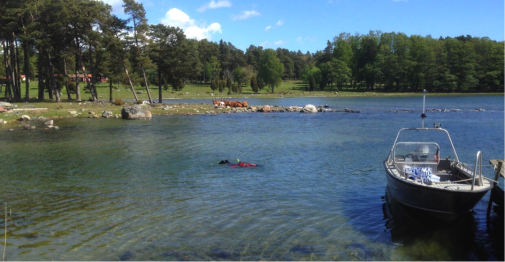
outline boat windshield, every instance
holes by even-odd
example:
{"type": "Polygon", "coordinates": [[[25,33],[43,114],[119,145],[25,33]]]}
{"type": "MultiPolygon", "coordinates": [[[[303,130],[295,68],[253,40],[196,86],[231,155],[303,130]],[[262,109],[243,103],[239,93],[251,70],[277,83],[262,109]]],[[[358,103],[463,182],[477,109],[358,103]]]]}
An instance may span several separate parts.
{"type": "Polygon", "coordinates": [[[395,162],[414,163],[421,162],[425,162],[438,163],[440,154],[440,148],[437,143],[429,142],[398,142],[395,146],[393,154],[395,162]]]}

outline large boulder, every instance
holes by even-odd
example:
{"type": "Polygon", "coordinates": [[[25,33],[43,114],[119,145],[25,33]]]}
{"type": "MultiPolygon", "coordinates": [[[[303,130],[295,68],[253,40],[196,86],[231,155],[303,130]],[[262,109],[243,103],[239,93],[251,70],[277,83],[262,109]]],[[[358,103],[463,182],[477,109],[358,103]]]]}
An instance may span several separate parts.
{"type": "Polygon", "coordinates": [[[261,112],[271,112],[271,109],[269,105],[266,105],[261,108],[261,112]]]}
{"type": "Polygon", "coordinates": [[[150,111],[150,106],[143,104],[140,105],[136,104],[136,105],[125,107],[121,110],[122,119],[135,120],[140,120],[151,119],[152,115],[150,111]]]}
{"type": "Polygon", "coordinates": [[[305,105],[302,109],[301,112],[306,113],[317,113],[318,111],[318,110],[315,106],[311,104],[309,104],[305,105]]]}

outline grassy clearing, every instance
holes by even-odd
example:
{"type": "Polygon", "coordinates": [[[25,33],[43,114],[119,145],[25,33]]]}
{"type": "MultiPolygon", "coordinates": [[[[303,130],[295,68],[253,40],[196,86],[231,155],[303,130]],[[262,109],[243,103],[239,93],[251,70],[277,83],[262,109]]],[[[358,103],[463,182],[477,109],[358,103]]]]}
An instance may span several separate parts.
{"type": "MultiPolygon", "coordinates": [[[[308,85],[296,80],[287,80],[281,82],[280,87],[275,87],[273,95],[271,89],[267,87],[255,94],[249,85],[244,85],[241,93],[228,94],[227,88],[221,93],[212,91],[209,83],[205,84],[201,83],[193,83],[186,85],[182,91],[162,90],[162,97],[165,99],[183,99],[206,98],[241,98],[248,97],[267,98],[288,97],[320,97],[343,96],[366,96],[389,95],[413,95],[413,93],[383,93],[348,90],[338,91],[338,95],[335,93],[337,88],[332,89],[328,88],[324,91],[317,90],[315,91],[308,91],[308,85]]],[[[133,100],[134,97],[129,86],[121,84],[118,89],[117,83],[113,85],[113,100],[117,98],[125,100],[133,100]]],[[[97,88],[98,96],[99,100],[108,101],[110,91],[108,83],[98,83],[97,88]]],[[[36,102],[38,91],[38,82],[34,81],[30,83],[30,102],[36,102]]],[[[138,98],[144,100],[148,100],[148,96],[144,87],[136,86],[134,91],[142,94],[137,94],[138,98]]],[[[153,100],[159,100],[159,90],[157,86],[151,85],[149,89],[153,100]]],[[[88,100],[91,96],[87,90],[83,89],[81,83],[81,96],[83,100],[88,100]]],[[[63,88],[61,97],[62,101],[69,103],[67,93],[63,88]]],[[[24,98],[25,95],[25,88],[24,84],[21,91],[24,98]]],[[[75,94],[71,94],[72,99],[75,99],[75,94]]],[[[48,99],[47,92],[44,97],[48,99]]]]}
{"type": "MultiPolygon", "coordinates": [[[[162,90],[162,95],[163,99],[170,99],[221,98],[245,98],[249,97],[262,98],[295,97],[326,97],[359,96],[404,96],[421,95],[420,92],[413,93],[405,92],[400,93],[396,92],[369,91],[361,90],[346,89],[339,91],[336,95],[336,86],[332,89],[328,87],[323,91],[318,90],[314,91],[308,91],[308,85],[296,80],[287,80],[281,82],[280,86],[274,89],[274,94],[271,93],[271,89],[267,87],[255,94],[249,85],[244,85],[241,93],[228,94],[227,88],[221,93],[212,91],[209,83],[205,84],[201,83],[193,83],[186,85],[182,91],[162,90]]],[[[113,87],[112,100],[118,98],[123,100],[132,101],[134,97],[129,86],[121,84],[118,89],[117,83],[113,87]]],[[[110,91],[108,83],[99,83],[97,85],[98,99],[104,101],[109,101],[110,91]]],[[[37,102],[38,82],[34,81],[30,83],[30,102],[37,102]]],[[[142,92],[136,96],[142,100],[148,100],[148,96],[144,87],[136,86],[134,92],[142,92]]],[[[149,89],[153,100],[158,101],[159,97],[159,91],[157,86],[151,85],[149,89]]],[[[81,83],[81,99],[88,100],[91,96],[81,83]]],[[[63,88],[61,98],[63,102],[70,102],[65,89],[63,88]]],[[[453,93],[449,94],[436,94],[439,95],[475,95],[473,94],[458,94],[453,93]]],[[[21,92],[24,99],[25,94],[25,88],[23,83],[21,92]]],[[[0,100],[4,100],[3,98],[4,92],[0,92],[0,100]]],[[[75,94],[71,94],[72,99],[75,99],[75,94]]],[[[48,99],[47,92],[44,97],[48,99]]]]}

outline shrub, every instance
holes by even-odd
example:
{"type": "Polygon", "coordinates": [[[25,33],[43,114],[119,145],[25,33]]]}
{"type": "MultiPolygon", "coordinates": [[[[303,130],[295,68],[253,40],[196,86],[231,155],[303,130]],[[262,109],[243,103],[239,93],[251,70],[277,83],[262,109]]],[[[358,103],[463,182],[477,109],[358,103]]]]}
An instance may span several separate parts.
{"type": "Polygon", "coordinates": [[[116,97],[113,104],[118,106],[122,106],[124,103],[125,102],[121,99],[117,98],[116,97]]]}

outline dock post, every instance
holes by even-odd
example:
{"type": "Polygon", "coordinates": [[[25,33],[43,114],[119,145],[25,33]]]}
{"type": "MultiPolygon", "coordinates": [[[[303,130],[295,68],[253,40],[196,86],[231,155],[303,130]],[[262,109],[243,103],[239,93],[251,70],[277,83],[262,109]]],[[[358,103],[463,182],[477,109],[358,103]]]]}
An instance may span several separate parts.
{"type": "Polygon", "coordinates": [[[499,161],[494,160],[490,160],[490,162],[495,168],[495,178],[493,184],[493,188],[491,189],[490,198],[488,204],[487,215],[487,219],[489,219],[492,206],[496,193],[495,193],[498,182],[502,168],[503,164],[503,160],[499,161]]]}

